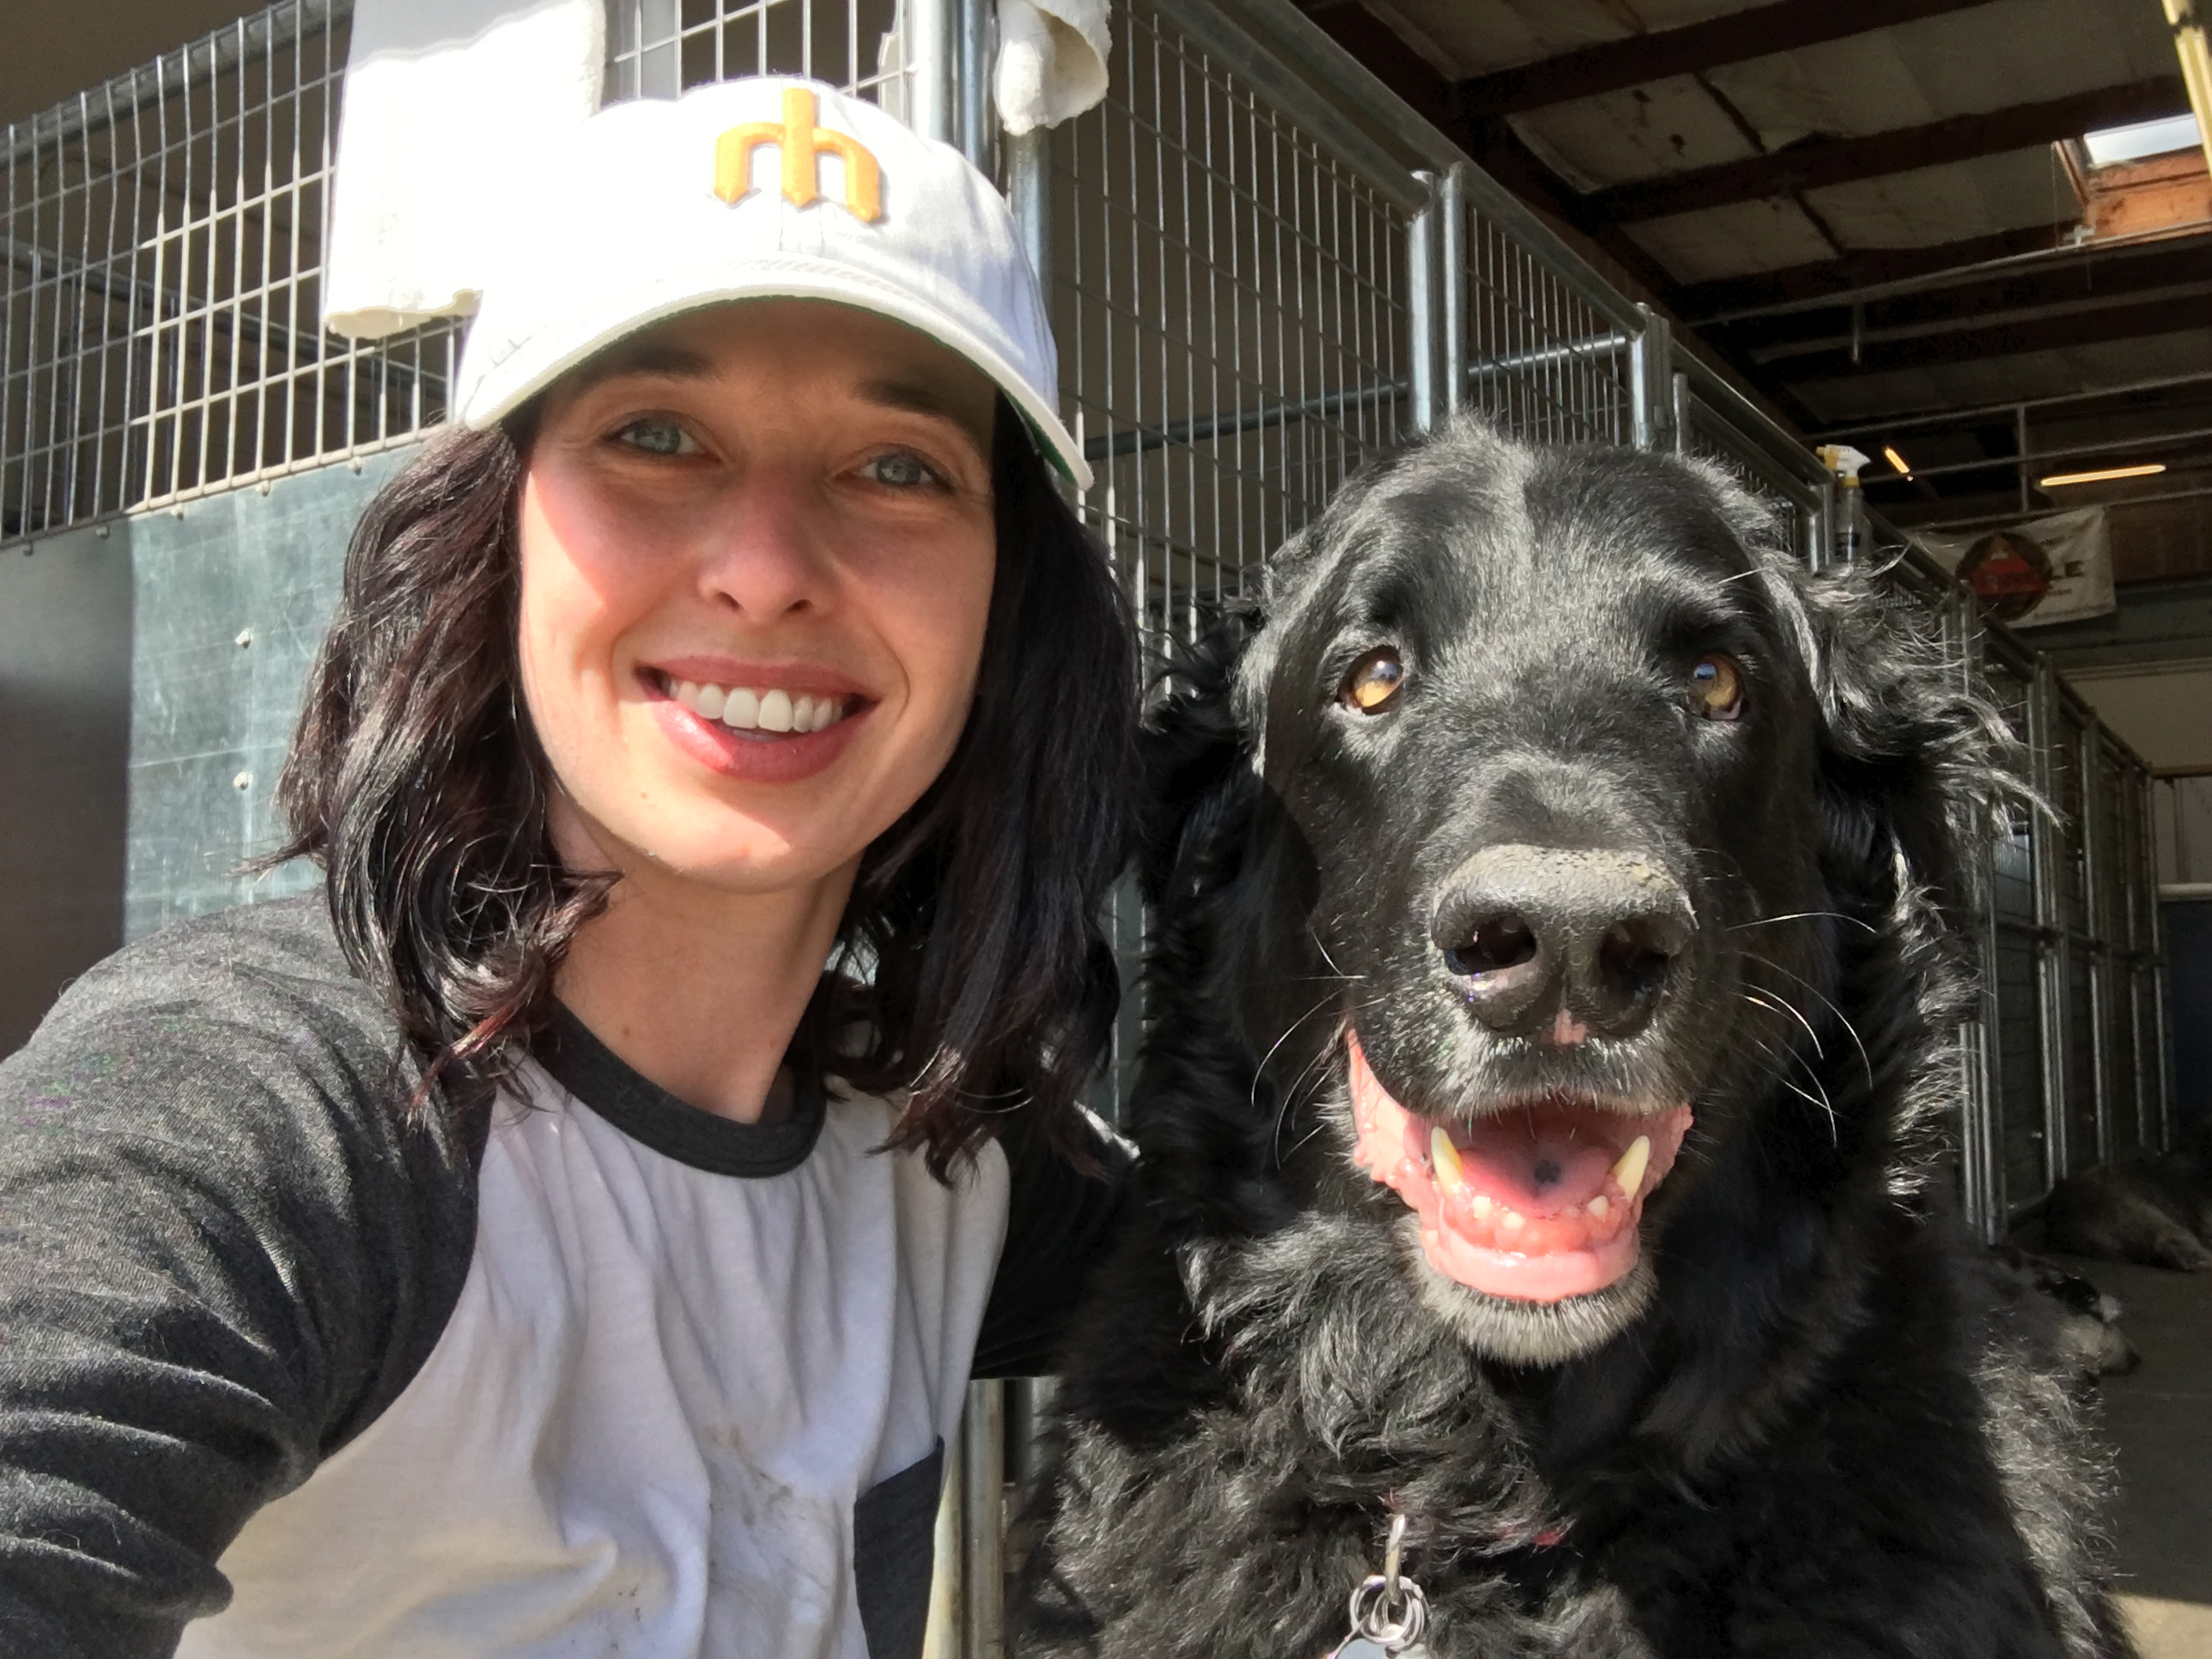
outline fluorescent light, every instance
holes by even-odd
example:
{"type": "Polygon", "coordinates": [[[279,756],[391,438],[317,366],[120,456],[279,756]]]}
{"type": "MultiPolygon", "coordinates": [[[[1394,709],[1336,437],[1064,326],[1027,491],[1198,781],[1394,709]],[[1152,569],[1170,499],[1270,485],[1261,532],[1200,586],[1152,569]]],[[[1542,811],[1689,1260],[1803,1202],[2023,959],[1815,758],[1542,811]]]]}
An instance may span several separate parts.
{"type": "Polygon", "coordinates": [[[2103,167],[2196,148],[2203,142],[2195,114],[2185,112],[2176,116],[2085,134],[2082,142],[2093,166],[2103,167]]]}
{"type": "Polygon", "coordinates": [[[2094,471],[2048,476],[2039,480],[2039,486],[2047,488],[2152,476],[2163,473],[2166,469],[2166,464],[2154,463],[2094,471]]]}
{"type": "Polygon", "coordinates": [[[1905,459],[1894,447],[1886,445],[1883,448],[1883,455],[1898,474],[1909,480],[1911,476],[1911,470],[1905,459]]]}

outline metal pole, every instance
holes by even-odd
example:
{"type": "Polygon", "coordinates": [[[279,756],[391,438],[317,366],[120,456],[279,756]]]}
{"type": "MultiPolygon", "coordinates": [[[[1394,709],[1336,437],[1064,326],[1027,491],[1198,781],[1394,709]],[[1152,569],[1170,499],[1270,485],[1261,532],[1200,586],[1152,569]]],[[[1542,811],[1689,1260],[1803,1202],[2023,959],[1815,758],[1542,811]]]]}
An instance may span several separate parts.
{"type": "Polygon", "coordinates": [[[963,1633],[963,1541],[964,1432],[959,1432],[945,1450],[945,1475],[933,1534],[933,1568],[923,1647],[923,1659],[966,1659],[963,1633]]]}
{"type": "Polygon", "coordinates": [[[993,110],[988,94],[994,9],[988,0],[953,0],[956,10],[957,143],[972,163],[988,174],[992,170],[993,110]]]}
{"type": "Polygon", "coordinates": [[[2154,1149],[2163,1151],[2170,1146],[2172,1133],[2171,1106],[2172,1098],[2166,1000],[2166,953],[2164,947],[2163,912],[2158,899],[2159,874],[2154,816],[2154,787],[2147,778],[2144,784],[2146,804],[2142,823],[2144,893],[2148,902],[2148,936],[2152,1065],[2147,1068],[2154,1092],[2150,1103],[2154,1149]]]}
{"type": "Polygon", "coordinates": [[[1670,380],[1674,450],[1679,457],[1693,454],[1692,425],[1692,397],[1688,374],[1677,369],[1670,374],[1670,380]]]}
{"type": "Polygon", "coordinates": [[[2106,896],[2107,852],[2101,819],[2105,789],[2105,752],[2099,723],[2093,714],[2087,719],[2081,736],[2081,819],[2083,908],[2089,980],[2091,1060],[2096,1129],[2096,1158],[2108,1164],[2115,1152],[2108,1073],[2111,1062],[2109,1022],[2110,906],[2106,896]]]}
{"type": "Polygon", "coordinates": [[[1415,433],[1426,435],[1438,424],[1434,371],[1438,335],[1435,286],[1435,222],[1439,211],[1437,175],[1422,170],[1413,176],[1428,193],[1428,202],[1408,218],[1406,234],[1407,280],[1411,393],[1411,422],[1415,433]]]}
{"type": "Polygon", "coordinates": [[[1049,313],[1051,272],[1049,267],[1051,132],[1046,128],[1006,137],[1003,142],[1006,194],[1049,313]]]}
{"type": "Polygon", "coordinates": [[[1631,346],[1632,395],[1633,404],[1633,443],[1640,449],[1670,447],[1668,429],[1672,422],[1674,369],[1670,321],[1641,303],[1637,307],[1644,325],[1631,346]]]}
{"type": "Polygon", "coordinates": [[[1443,172],[1439,188],[1441,279],[1440,295],[1443,395],[1441,411],[1447,417],[1455,416],[1466,405],[1468,386],[1467,335],[1467,215],[1462,164],[1455,164],[1443,172]]]}
{"type": "Polygon", "coordinates": [[[906,42],[909,124],[921,137],[957,145],[960,140],[956,88],[957,50],[955,8],[959,0],[908,0],[906,42]]]}
{"type": "MultiPolygon", "coordinates": [[[[2038,975],[2042,1029],[2041,1053],[2045,1163],[2045,1192],[2071,1171],[2065,1116],[2065,1093],[2069,1041],[2066,1001],[2069,957],[2063,902],[2058,890],[2059,848],[2054,845],[2054,829],[2048,820],[2037,820],[2032,830],[2035,916],[2038,927],[2038,975]]],[[[2046,659],[2036,659],[2029,698],[2029,738],[2034,787],[2045,800],[2054,799],[2057,700],[2055,674],[2046,659]]]]}
{"type": "MultiPolygon", "coordinates": [[[[2003,1156],[2002,1017],[1997,988],[1997,922],[1994,823],[1980,823],[1974,855],[1976,895],[1974,924],[1979,971],[1976,1017],[1960,1030],[1967,1090],[1963,1109],[1960,1152],[1965,1206],[1970,1220],[1988,1243],[2001,1239],[2008,1211],[2003,1156]]],[[[1982,690],[1983,633],[1979,609],[1963,590],[1953,586],[1943,599],[1945,632],[1960,681],[1969,690],[1982,690]]]]}
{"type": "Polygon", "coordinates": [[[1005,1577],[1003,1552],[1004,1502],[1004,1400],[1001,1382],[986,1380],[970,1384],[962,1437],[963,1451],[963,1582],[966,1617],[964,1659],[1004,1659],[1005,1577]]]}

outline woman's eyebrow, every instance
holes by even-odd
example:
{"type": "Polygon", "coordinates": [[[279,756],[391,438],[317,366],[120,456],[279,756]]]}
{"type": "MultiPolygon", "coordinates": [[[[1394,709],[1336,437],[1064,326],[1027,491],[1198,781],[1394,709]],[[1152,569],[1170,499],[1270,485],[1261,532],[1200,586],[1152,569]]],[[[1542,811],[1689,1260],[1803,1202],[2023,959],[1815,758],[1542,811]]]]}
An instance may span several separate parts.
{"type": "Polygon", "coordinates": [[[974,440],[981,453],[989,453],[990,434],[988,426],[979,430],[972,414],[963,410],[954,400],[926,382],[896,379],[880,379],[862,381],[856,389],[864,399],[890,409],[938,417],[957,424],[974,440]]]}
{"type": "Polygon", "coordinates": [[[644,342],[631,347],[617,347],[576,371],[571,392],[581,392],[612,379],[632,375],[690,380],[714,379],[717,370],[712,359],[704,354],[664,342],[644,342]]]}

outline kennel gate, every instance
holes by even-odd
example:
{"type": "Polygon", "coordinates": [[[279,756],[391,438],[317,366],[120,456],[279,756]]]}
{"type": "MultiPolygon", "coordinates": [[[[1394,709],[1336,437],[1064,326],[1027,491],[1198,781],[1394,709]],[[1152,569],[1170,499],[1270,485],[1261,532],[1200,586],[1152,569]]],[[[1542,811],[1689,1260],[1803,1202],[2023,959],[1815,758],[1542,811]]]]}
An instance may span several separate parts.
{"type": "MultiPolygon", "coordinates": [[[[1116,11],[1107,101],[1050,134],[1001,139],[986,100],[989,0],[610,0],[608,96],[670,96],[689,85],[763,70],[810,72],[875,99],[926,132],[957,143],[1005,184],[1042,273],[1061,347],[1063,407],[1097,476],[1079,507],[1103,537],[1152,641],[1185,638],[1364,459],[1464,409],[1536,439],[1670,447],[1719,461],[1769,503],[1809,564],[1832,556],[1834,483],[1802,446],[1644,307],[1632,303],[1286,0],[1133,0],[1116,11]]],[[[370,467],[444,418],[460,329],[442,324],[368,345],[322,334],[319,285],[349,0],[285,0],[7,131],[0,339],[0,543],[29,556],[79,527],[203,508],[370,467]]],[[[2071,814],[2056,821],[2023,811],[1992,827],[1978,936],[1984,973],[1982,1016],[1960,1034],[1970,1103],[1959,1134],[1968,1210],[1991,1236],[2030,1210],[2057,1175],[2166,1134],[2161,983],[2144,768],[2014,635],[1977,618],[1960,590],[1907,552],[1890,573],[1902,620],[1939,633],[1960,674],[1978,677],[2033,745],[2039,787],[2071,814]]],[[[942,1659],[998,1652],[1007,1474],[1021,1472],[1036,1386],[976,1384],[941,1520],[932,1643],[942,1659]]],[[[223,859],[251,853],[258,817],[210,811],[223,859]]],[[[1125,894],[1113,920],[1125,962],[1140,953],[1143,918],[1125,894]]],[[[1142,1025],[1132,998],[1116,1037],[1116,1080],[1142,1025]]],[[[173,702],[207,693],[181,682],[131,690],[173,702]]],[[[329,571],[340,549],[300,546],[329,571]]]]}

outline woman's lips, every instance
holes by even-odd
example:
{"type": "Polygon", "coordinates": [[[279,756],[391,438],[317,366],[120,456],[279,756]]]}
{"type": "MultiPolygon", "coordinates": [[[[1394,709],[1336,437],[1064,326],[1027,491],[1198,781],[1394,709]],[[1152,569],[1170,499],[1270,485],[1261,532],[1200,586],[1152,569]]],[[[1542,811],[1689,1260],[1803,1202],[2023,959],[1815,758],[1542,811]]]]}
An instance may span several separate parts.
{"type": "Polygon", "coordinates": [[[1469,1124],[1435,1122],[1402,1108],[1376,1080],[1355,1033],[1346,1038],[1358,1162],[1418,1213],[1429,1264],[1440,1273],[1484,1294],[1546,1304],[1601,1290],[1625,1277],[1638,1261],[1642,1205],[1669,1170],[1693,1117],[1686,1104],[1662,1114],[1633,1116],[1583,1103],[1557,1102],[1490,1116],[1469,1124]]]}
{"type": "MultiPolygon", "coordinates": [[[[761,784],[798,782],[824,769],[843,751],[877,706],[871,699],[825,687],[811,690],[772,683],[729,685],[679,680],[662,667],[641,668],[637,677],[653,718],[678,749],[717,775],[761,784]],[[706,710],[718,705],[744,723],[733,725],[706,710]],[[820,712],[826,705],[836,712],[828,724],[819,724],[820,712]],[[748,701],[738,709],[729,708],[739,692],[748,701]],[[800,719],[814,729],[793,729],[800,719]],[[701,698],[702,690],[720,695],[701,698]]],[[[817,686],[824,676],[804,677],[817,686]]]]}

